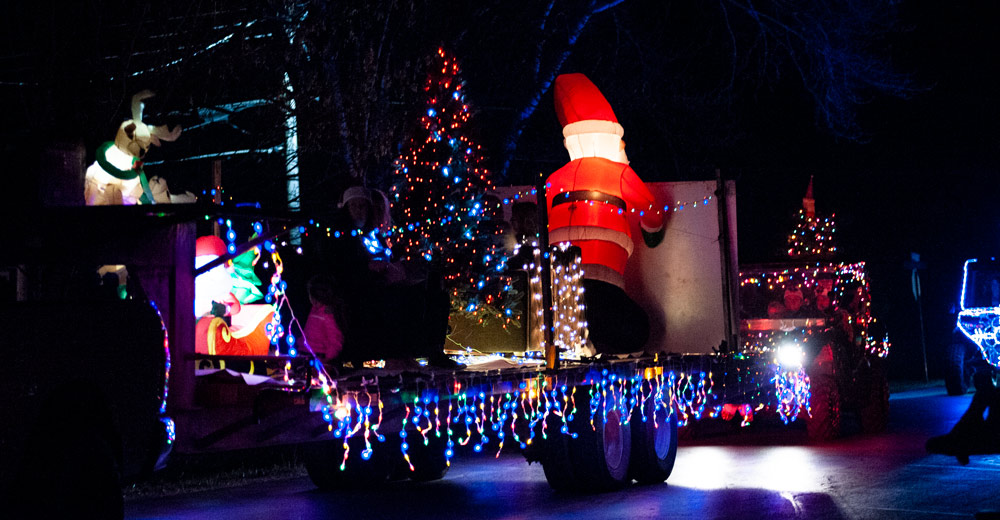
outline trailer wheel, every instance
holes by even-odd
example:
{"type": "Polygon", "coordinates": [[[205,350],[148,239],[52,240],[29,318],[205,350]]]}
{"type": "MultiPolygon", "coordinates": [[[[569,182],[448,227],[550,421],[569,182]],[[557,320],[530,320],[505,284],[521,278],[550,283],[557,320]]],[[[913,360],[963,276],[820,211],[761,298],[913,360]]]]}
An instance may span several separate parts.
{"type": "Polygon", "coordinates": [[[889,403],[889,388],[882,360],[877,359],[872,361],[869,386],[869,393],[865,398],[860,414],[862,430],[867,433],[877,433],[885,431],[888,423],[889,403]]]}
{"type": "Polygon", "coordinates": [[[972,367],[966,363],[966,355],[968,348],[964,343],[957,342],[949,345],[946,354],[945,379],[945,385],[948,395],[962,395],[966,394],[968,390],[972,367]]]}
{"type": "Polygon", "coordinates": [[[365,448],[364,438],[356,437],[347,441],[350,449],[348,460],[344,463],[344,442],[340,440],[316,442],[306,445],[304,451],[304,464],[311,480],[321,490],[332,490],[363,487],[381,483],[388,479],[391,468],[391,455],[387,446],[373,439],[371,456],[367,461],[361,456],[365,448]]]}
{"type": "Polygon", "coordinates": [[[840,396],[836,381],[832,375],[821,375],[812,380],[811,387],[811,397],[810,401],[811,417],[806,417],[806,424],[809,441],[820,442],[827,441],[838,437],[840,433],[840,421],[841,417],[840,396]]]}
{"type": "Polygon", "coordinates": [[[421,435],[411,433],[407,439],[409,458],[414,470],[408,472],[409,478],[414,481],[423,482],[442,479],[449,469],[448,460],[445,453],[448,448],[446,438],[431,434],[428,438],[428,442],[425,446],[421,435]]]}
{"type": "Polygon", "coordinates": [[[408,479],[410,471],[409,466],[403,458],[400,450],[401,440],[398,436],[398,433],[386,434],[387,439],[385,445],[390,457],[390,469],[387,481],[394,482],[408,479]]]}
{"type": "Polygon", "coordinates": [[[631,429],[619,409],[603,410],[606,404],[602,404],[594,413],[592,426],[589,411],[589,404],[580,408],[578,399],[578,406],[580,411],[574,419],[574,431],[578,433],[578,438],[569,440],[570,457],[580,490],[587,492],[599,492],[619,489],[625,486],[630,480],[628,472],[631,448],[631,429]]]}
{"type": "Polygon", "coordinates": [[[631,423],[632,440],[630,470],[633,478],[640,484],[653,484],[665,481],[671,473],[676,459],[678,436],[678,424],[676,412],[671,413],[669,419],[661,416],[667,412],[658,412],[655,421],[653,415],[654,404],[648,402],[644,407],[644,414],[637,409],[633,412],[631,423]]]}
{"type": "Polygon", "coordinates": [[[572,439],[569,435],[560,432],[562,427],[562,418],[551,414],[547,419],[547,430],[556,433],[548,435],[542,442],[543,449],[540,460],[547,482],[554,491],[562,492],[578,490],[579,486],[574,470],[569,445],[572,439]]]}

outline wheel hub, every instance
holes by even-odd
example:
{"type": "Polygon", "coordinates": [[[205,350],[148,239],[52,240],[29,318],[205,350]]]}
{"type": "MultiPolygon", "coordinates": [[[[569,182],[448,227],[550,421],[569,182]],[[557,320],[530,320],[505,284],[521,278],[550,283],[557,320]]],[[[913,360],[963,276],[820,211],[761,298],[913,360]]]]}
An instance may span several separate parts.
{"type": "Polygon", "coordinates": [[[609,468],[618,468],[621,464],[624,457],[623,449],[622,428],[618,412],[612,412],[607,415],[607,420],[604,426],[604,453],[606,462],[609,468]]]}
{"type": "Polygon", "coordinates": [[[655,428],[654,441],[654,449],[656,456],[660,461],[667,457],[671,443],[670,417],[667,420],[660,424],[655,428]]]}

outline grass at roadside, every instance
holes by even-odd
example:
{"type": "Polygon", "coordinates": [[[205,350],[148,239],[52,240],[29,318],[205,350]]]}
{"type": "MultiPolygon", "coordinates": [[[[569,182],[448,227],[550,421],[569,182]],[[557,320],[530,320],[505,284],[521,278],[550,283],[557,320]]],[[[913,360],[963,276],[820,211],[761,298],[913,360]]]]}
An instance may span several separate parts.
{"type": "Polygon", "coordinates": [[[166,469],[145,480],[127,482],[122,491],[126,500],[164,497],[223,488],[234,487],[256,482],[267,482],[307,476],[299,452],[294,446],[193,456],[174,456],[166,469]]]}

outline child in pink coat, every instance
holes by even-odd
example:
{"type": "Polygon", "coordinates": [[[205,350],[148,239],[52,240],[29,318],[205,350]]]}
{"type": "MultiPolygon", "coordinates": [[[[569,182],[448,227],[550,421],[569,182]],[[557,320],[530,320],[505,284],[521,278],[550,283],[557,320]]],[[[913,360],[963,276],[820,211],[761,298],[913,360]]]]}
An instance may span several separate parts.
{"type": "Polygon", "coordinates": [[[342,351],[344,339],[342,330],[336,319],[338,303],[332,281],[329,277],[315,276],[307,283],[307,290],[311,304],[311,309],[306,321],[304,332],[306,341],[314,353],[324,362],[336,359],[342,351]]]}

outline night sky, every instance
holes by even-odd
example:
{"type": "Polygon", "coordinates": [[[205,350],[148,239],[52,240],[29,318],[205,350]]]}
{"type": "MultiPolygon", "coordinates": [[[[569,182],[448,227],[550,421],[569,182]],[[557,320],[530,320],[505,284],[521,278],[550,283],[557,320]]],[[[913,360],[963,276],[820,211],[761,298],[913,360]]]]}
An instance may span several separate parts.
{"type": "MultiPolygon", "coordinates": [[[[727,105],[694,99],[700,88],[715,81],[726,46],[694,45],[727,38],[709,9],[683,3],[630,0],[594,18],[560,72],[586,72],[609,99],[623,125],[634,169],[647,181],[711,178],[716,168],[737,181],[741,261],[776,261],[811,174],[819,212],[837,214],[839,245],[845,260],[869,261],[876,315],[886,322],[895,349],[889,358],[893,377],[923,377],[917,314],[904,261],[915,251],[924,259],[924,310],[932,378],[951,331],[962,260],[1000,254],[1000,191],[997,187],[1000,104],[997,98],[997,17],[990,2],[970,0],[939,2],[913,0],[899,3],[903,31],[871,44],[913,80],[914,90],[906,100],[873,93],[859,109],[858,122],[865,135],[860,142],[835,137],[816,122],[813,103],[795,72],[786,69],[736,91],[727,105]]],[[[194,108],[258,94],[279,85],[273,64],[244,60],[256,43],[244,43],[235,53],[198,55],[169,70],[132,79],[121,72],[138,70],[156,61],[165,43],[136,35],[191,39],[166,46],[194,47],[214,40],[200,28],[248,17],[242,3],[173,2],[136,8],[113,2],[82,2],[71,7],[37,2],[13,6],[0,27],[0,111],[4,112],[5,155],[14,158],[5,177],[34,170],[30,151],[57,138],[83,143],[91,161],[98,142],[109,139],[127,112],[128,98],[141,87],[159,90],[149,113],[170,115],[172,121],[192,126],[194,108]],[[230,9],[219,19],[192,21],[191,15],[215,7],[230,9]]],[[[448,43],[462,61],[470,99],[479,112],[475,121],[484,147],[499,149],[524,91],[518,87],[530,64],[521,56],[532,40],[518,38],[517,13],[483,17],[480,6],[498,8],[491,2],[453,2],[449,10],[419,9],[429,2],[414,2],[413,18],[393,32],[400,61],[419,69],[409,57],[448,43]]],[[[559,167],[566,158],[549,91],[527,125],[514,157],[508,181],[517,184],[559,167]]],[[[257,113],[233,127],[203,127],[157,152],[164,161],[228,146],[243,146],[271,114],[257,113]]],[[[272,157],[234,159],[224,167],[236,178],[274,166],[272,157]]],[[[389,104],[402,118],[421,108],[414,88],[392,94],[389,104]]],[[[319,147],[303,166],[336,171],[336,154],[319,147]]],[[[182,163],[171,183],[199,191],[188,163],[182,163]]],[[[246,197],[264,196],[273,184],[246,182],[246,197]]],[[[14,187],[23,194],[38,189],[22,177],[14,187]]],[[[319,131],[324,126],[306,116],[302,124],[319,131]]],[[[336,181],[319,184],[317,193],[331,192],[336,181]]],[[[423,81],[416,71],[410,84],[423,81]]]]}

